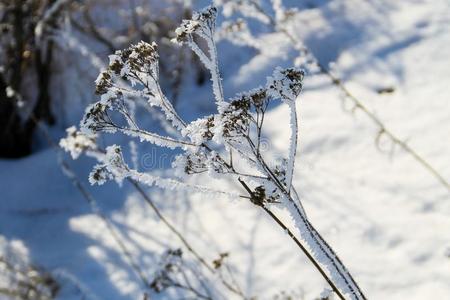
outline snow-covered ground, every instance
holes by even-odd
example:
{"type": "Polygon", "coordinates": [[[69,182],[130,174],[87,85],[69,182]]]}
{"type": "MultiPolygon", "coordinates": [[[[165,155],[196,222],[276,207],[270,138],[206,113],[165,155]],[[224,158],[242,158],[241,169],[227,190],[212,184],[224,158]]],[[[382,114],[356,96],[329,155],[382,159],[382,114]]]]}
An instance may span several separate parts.
{"type": "MultiPolygon", "coordinates": [[[[381,136],[379,151],[376,146],[377,128],[360,110],[352,114],[343,109],[350,103],[343,101],[339,92],[324,75],[306,76],[304,92],[299,100],[300,140],[294,182],[312,222],[335,249],[370,299],[446,299],[450,293],[450,193],[409,155],[381,136]]],[[[302,10],[297,22],[296,33],[323,63],[330,63],[352,92],[392,130],[418,152],[446,178],[450,180],[450,7],[448,0],[371,0],[318,1],[319,7],[302,10]],[[379,95],[376,90],[392,86],[395,92],[379,95]]],[[[0,161],[0,234],[8,241],[20,240],[27,250],[30,261],[49,270],[70,273],[99,299],[140,299],[143,294],[139,281],[101,220],[94,214],[79,192],[63,174],[54,150],[48,148],[20,161],[0,161]]],[[[215,199],[193,194],[163,191],[151,188],[148,192],[162,210],[210,261],[221,252],[230,252],[229,262],[246,294],[268,299],[280,291],[296,292],[295,299],[311,299],[317,297],[326,284],[287,237],[256,207],[244,200],[215,199]]],[[[130,252],[150,276],[158,256],[167,246],[180,247],[179,241],[169,233],[135,191],[126,183],[121,189],[112,182],[100,187],[88,187],[87,176],[93,161],[83,158],[70,164],[97,201],[101,211],[110,218],[126,242],[130,252]]],[[[267,44],[262,54],[247,48],[234,49],[227,42],[219,45],[223,70],[224,84],[227,96],[261,85],[276,65],[291,66],[295,55],[283,34],[269,34],[263,38],[267,44]]],[[[267,146],[267,154],[286,153],[289,136],[287,107],[281,105],[272,108],[267,116],[266,135],[271,141],[267,146]]],[[[209,87],[185,90],[179,106],[183,114],[200,116],[213,107],[209,87]],[[199,108],[193,112],[193,102],[199,108]]],[[[60,299],[80,299],[74,288],[63,286],[60,299]]],[[[222,189],[238,187],[227,182],[220,182],[222,189]]],[[[170,175],[170,169],[160,171],[170,175]]],[[[211,180],[203,176],[202,182],[211,180]]]]}

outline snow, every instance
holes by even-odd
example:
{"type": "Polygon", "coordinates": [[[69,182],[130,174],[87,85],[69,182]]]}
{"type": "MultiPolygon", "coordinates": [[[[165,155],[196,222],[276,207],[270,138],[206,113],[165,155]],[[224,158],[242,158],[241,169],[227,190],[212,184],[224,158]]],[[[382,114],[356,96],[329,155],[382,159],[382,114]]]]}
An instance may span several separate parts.
{"type": "MultiPolygon", "coordinates": [[[[342,108],[348,105],[324,75],[305,74],[304,90],[297,100],[299,139],[292,185],[298,191],[310,220],[339,255],[369,299],[445,299],[450,292],[450,264],[448,253],[450,246],[450,197],[448,191],[410,156],[381,135],[379,151],[375,144],[378,129],[361,111],[347,112],[342,108]]],[[[445,178],[450,179],[450,104],[449,100],[450,54],[447,47],[450,43],[450,8],[447,1],[336,0],[319,2],[318,7],[301,11],[295,32],[323,63],[335,62],[333,67],[352,92],[359,98],[390,128],[441,172],[445,178]],[[377,89],[394,86],[393,94],[377,94],[377,89]]],[[[20,246],[20,256],[55,273],[67,274],[60,299],[80,299],[76,286],[99,299],[140,299],[143,295],[141,284],[102,222],[62,172],[53,149],[45,149],[20,161],[0,161],[0,230],[2,250],[8,242],[20,246]]],[[[211,262],[222,252],[230,252],[228,260],[245,292],[266,299],[282,291],[302,293],[307,300],[317,298],[327,285],[282,231],[277,229],[265,215],[245,199],[228,200],[229,196],[212,195],[210,199],[196,193],[150,188],[148,192],[161,209],[211,262]]],[[[93,162],[85,157],[70,164],[87,189],[94,195],[100,210],[112,220],[133,256],[142,266],[149,278],[158,265],[158,258],[168,247],[177,248],[180,244],[152,213],[132,187],[124,181],[122,189],[112,183],[91,187],[87,181],[93,162]]],[[[263,85],[275,66],[291,67],[297,54],[282,34],[265,33],[261,40],[265,48],[260,54],[249,55],[249,48],[233,48],[225,43],[217,44],[225,94],[229,94],[263,85]],[[231,64],[238,57],[251,58],[239,68],[231,64]]],[[[264,154],[273,157],[288,153],[290,109],[281,104],[270,108],[266,116],[265,136],[271,140],[264,154]]],[[[180,114],[195,119],[204,115],[188,101],[212,101],[209,85],[198,89],[186,90],[179,100],[188,102],[180,114]]],[[[238,191],[232,182],[211,179],[206,174],[197,180],[187,179],[191,187],[204,186],[229,192],[238,191]]],[[[173,177],[172,170],[157,170],[162,178],[173,177]]],[[[171,294],[160,299],[175,299],[175,294],[171,294]]],[[[80,120],[73,116],[73,124],[80,120]]],[[[64,128],[57,135],[64,136],[64,128]]]]}

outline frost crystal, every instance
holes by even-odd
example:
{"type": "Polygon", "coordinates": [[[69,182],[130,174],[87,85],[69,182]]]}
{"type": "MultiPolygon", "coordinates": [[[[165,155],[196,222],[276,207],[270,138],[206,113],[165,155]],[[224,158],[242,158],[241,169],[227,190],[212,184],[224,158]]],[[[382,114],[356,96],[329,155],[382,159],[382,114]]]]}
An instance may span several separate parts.
{"type": "Polygon", "coordinates": [[[214,119],[213,115],[208,117],[199,119],[190,123],[187,127],[183,128],[181,132],[183,136],[188,136],[194,144],[200,144],[212,139],[213,135],[211,129],[214,124],[214,119]]]}

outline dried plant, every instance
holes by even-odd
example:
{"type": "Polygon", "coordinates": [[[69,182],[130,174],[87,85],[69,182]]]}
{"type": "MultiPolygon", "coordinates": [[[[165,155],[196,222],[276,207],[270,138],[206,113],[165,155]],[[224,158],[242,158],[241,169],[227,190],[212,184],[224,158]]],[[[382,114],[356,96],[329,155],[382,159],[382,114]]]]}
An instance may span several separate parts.
{"type": "Polygon", "coordinates": [[[197,55],[211,75],[213,93],[218,113],[197,120],[187,124],[179,115],[161,89],[157,45],[141,42],[111,56],[108,68],[98,76],[96,90],[102,99],[87,108],[86,113],[80,124],[81,130],[69,129],[69,136],[61,141],[61,146],[71,153],[74,158],[84,153],[94,156],[99,162],[90,173],[91,184],[102,184],[108,180],[114,180],[120,183],[126,178],[149,185],[169,189],[189,190],[206,194],[210,197],[217,195],[246,199],[265,212],[278,226],[282,228],[303,252],[341,299],[366,299],[356,282],[336,254],[311,224],[292,183],[298,132],[296,105],[303,86],[304,71],[296,68],[275,69],[265,86],[240,94],[229,100],[225,100],[218,64],[218,55],[214,38],[217,9],[211,6],[193,14],[192,19],[184,20],[176,31],[174,42],[186,45],[197,55]],[[174,160],[173,167],[193,176],[207,172],[219,178],[231,178],[242,187],[233,192],[225,191],[201,185],[194,185],[175,178],[162,178],[129,166],[126,162],[121,147],[117,145],[108,146],[105,153],[99,152],[94,140],[99,134],[118,134],[127,135],[158,146],[183,151],[174,160]],[[274,165],[261,151],[265,116],[269,103],[280,101],[290,109],[290,132],[289,152],[286,158],[274,165]],[[141,128],[129,112],[130,101],[136,98],[145,98],[150,106],[159,108],[178,132],[178,136],[165,136],[141,128]],[[282,211],[287,212],[295,223],[295,228],[289,228],[279,215],[282,211]],[[122,84],[122,80],[128,81],[131,87],[122,84]],[[206,47],[199,45],[201,39],[206,47]]]}
{"type": "MultiPolygon", "coordinates": [[[[424,167],[436,180],[442,184],[444,188],[450,191],[450,183],[437,169],[404,140],[397,135],[389,128],[385,124],[380,118],[345,86],[343,81],[331,70],[319,61],[310,50],[295,34],[295,29],[291,27],[295,22],[295,16],[301,12],[294,8],[286,9],[283,5],[282,0],[271,0],[273,14],[264,9],[259,0],[216,0],[215,2],[223,8],[223,12],[226,17],[230,17],[235,14],[241,14],[248,18],[255,19],[269,27],[274,32],[282,33],[290,42],[295,50],[299,52],[296,61],[296,65],[301,65],[308,69],[310,73],[320,73],[328,77],[331,82],[341,93],[342,105],[344,109],[353,114],[357,111],[361,111],[376,127],[378,132],[375,137],[375,143],[378,149],[381,150],[380,141],[382,137],[386,137],[392,144],[392,150],[396,145],[413,157],[415,161],[424,167]]],[[[235,44],[248,46],[263,51],[262,46],[257,37],[249,30],[245,19],[240,18],[234,21],[229,21],[225,22],[220,31],[219,37],[227,39],[235,44]]],[[[376,90],[378,94],[384,94],[395,92],[392,86],[376,90]]]]}
{"type": "Polygon", "coordinates": [[[198,60],[185,49],[178,47],[170,42],[176,28],[183,18],[189,18],[192,14],[191,6],[186,2],[177,0],[165,1],[163,5],[158,1],[151,0],[137,1],[109,0],[89,0],[81,2],[72,3],[74,13],[70,17],[71,22],[76,30],[104,47],[109,53],[127,47],[131,44],[142,40],[146,42],[153,41],[158,43],[162,57],[160,71],[165,84],[163,88],[170,93],[172,103],[176,104],[184,82],[188,79],[191,74],[196,77],[198,83],[204,83],[205,72],[198,60]],[[110,19],[101,17],[106,10],[114,19],[113,26],[110,19]],[[186,66],[192,65],[191,70],[186,66]]]}
{"type": "MultiPolygon", "coordinates": [[[[204,282],[208,276],[206,275],[212,275],[211,279],[239,298],[246,299],[230,268],[224,261],[229,253],[221,253],[218,259],[213,260],[211,264],[203,257],[199,253],[183,234],[167,219],[155,203],[137,181],[127,179],[155,214],[159,221],[173,234],[189,253],[193,256],[194,260],[190,263],[189,267],[184,263],[186,270],[182,270],[183,278],[187,285],[178,284],[169,286],[179,288],[195,294],[202,295],[201,291],[196,290],[196,287],[191,284],[186,273],[189,273],[200,284],[202,289],[210,296],[211,293],[204,282]],[[209,274],[201,274],[203,269],[209,272],[209,274]],[[199,279],[200,274],[204,280],[199,279]],[[221,270],[226,269],[226,274],[221,270]]],[[[68,163],[59,155],[59,163],[63,172],[72,183],[89,205],[92,211],[105,225],[108,232],[115,241],[120,251],[141,282],[144,289],[152,289],[159,293],[163,290],[155,290],[153,284],[156,279],[150,281],[144,271],[143,266],[137,264],[126,243],[109,218],[101,211],[95,198],[84,186],[68,163]]],[[[73,128],[69,128],[67,138],[60,143],[64,147],[72,147],[71,156],[77,158],[83,151],[94,157],[104,155],[105,151],[97,147],[93,138],[88,138],[84,135],[80,134],[73,128]]],[[[66,281],[75,286],[80,293],[91,298],[95,298],[91,291],[82,284],[76,277],[64,270],[56,270],[51,273],[58,278],[66,281]]],[[[50,146],[59,154],[61,149],[53,140],[47,128],[36,121],[37,119],[33,118],[50,146]]],[[[168,250],[169,256],[179,256],[181,260],[181,250],[174,251],[168,250]]],[[[215,296],[222,294],[216,288],[215,296]]],[[[212,282],[207,286],[213,286],[212,282]]],[[[143,293],[147,297],[147,293],[143,293]]]]}

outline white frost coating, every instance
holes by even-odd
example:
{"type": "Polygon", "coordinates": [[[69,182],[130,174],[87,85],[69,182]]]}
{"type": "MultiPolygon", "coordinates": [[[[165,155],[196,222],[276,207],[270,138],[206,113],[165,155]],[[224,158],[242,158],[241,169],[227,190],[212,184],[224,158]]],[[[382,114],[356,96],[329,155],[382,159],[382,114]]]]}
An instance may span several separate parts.
{"type": "Polygon", "coordinates": [[[286,179],[287,191],[290,192],[291,190],[292,181],[295,164],[297,147],[298,141],[297,143],[298,135],[298,123],[297,119],[296,106],[295,101],[288,104],[290,111],[290,128],[291,134],[290,139],[289,152],[288,163],[286,173],[286,179]]]}
{"type": "MultiPolygon", "coordinates": [[[[177,129],[181,129],[186,125],[183,121],[164,94],[161,89],[159,81],[159,64],[158,62],[159,56],[157,52],[157,44],[153,42],[152,44],[141,42],[139,44],[133,45],[128,49],[131,53],[123,60],[124,51],[118,51],[113,55],[110,56],[110,65],[115,67],[120,66],[120,76],[117,76],[111,72],[107,73],[114,79],[113,85],[123,77],[127,79],[131,84],[132,87],[139,83],[145,88],[140,95],[145,97],[150,105],[160,107],[165,114],[167,120],[171,121],[172,125],[177,129]],[[142,58],[144,51],[146,56],[142,58]],[[130,61],[134,61],[131,66],[130,61]],[[137,63],[139,67],[135,67],[137,63]]],[[[117,90],[121,88],[116,85],[117,90]]]]}
{"type": "Polygon", "coordinates": [[[205,186],[196,185],[192,185],[173,179],[169,179],[157,177],[147,173],[141,173],[134,170],[131,170],[127,175],[131,178],[146,185],[151,186],[156,186],[165,189],[174,190],[187,191],[201,193],[206,194],[213,197],[218,196],[226,196],[234,199],[239,198],[239,194],[235,193],[216,190],[205,186]]]}
{"type": "MultiPolygon", "coordinates": [[[[233,176],[238,179],[248,193],[250,201],[259,207],[272,208],[275,203],[288,212],[311,254],[342,292],[352,299],[362,299],[359,289],[351,276],[333,251],[311,225],[292,184],[297,145],[298,125],[296,110],[296,101],[301,91],[304,71],[294,68],[285,69],[277,68],[267,80],[266,87],[225,102],[223,88],[218,66],[217,50],[214,38],[216,9],[211,6],[193,15],[192,20],[185,20],[176,31],[176,42],[187,44],[200,59],[210,72],[215,100],[219,114],[202,118],[185,125],[161,90],[159,80],[156,45],[152,44],[140,43],[110,57],[110,66],[97,81],[97,92],[102,95],[101,100],[89,108],[87,112],[88,129],[110,132],[117,131],[163,147],[184,149],[183,153],[177,157],[173,165],[183,169],[186,174],[198,174],[208,172],[216,176],[233,176]],[[134,93],[118,85],[118,77],[124,77],[134,86],[135,94],[143,96],[150,105],[161,107],[165,115],[186,141],[163,136],[140,129],[132,122],[128,122],[129,128],[122,128],[112,123],[108,111],[117,111],[126,116],[125,108],[120,102],[125,93],[134,93]],[[288,105],[290,112],[290,138],[288,159],[272,168],[264,158],[260,149],[264,115],[269,104],[275,97],[288,105]],[[195,42],[194,36],[205,40],[207,50],[203,51],[195,42]],[[247,162],[250,168],[243,168],[238,162],[247,162]],[[207,143],[211,140],[218,144],[213,147],[207,143]],[[221,151],[226,155],[220,156],[221,151]]],[[[108,147],[105,155],[98,155],[99,164],[95,166],[90,176],[91,183],[101,184],[113,178],[120,184],[126,177],[150,186],[156,186],[166,189],[200,192],[209,196],[226,196],[238,199],[239,194],[220,191],[202,185],[193,185],[170,178],[161,178],[152,174],[139,172],[135,164],[132,170],[125,162],[119,146],[108,147]]],[[[281,1],[273,0],[274,8],[281,10],[281,1]]],[[[253,7],[257,13],[257,8],[252,1],[242,1],[253,7]]]]}
{"type": "Polygon", "coordinates": [[[306,217],[299,212],[294,203],[288,196],[284,195],[282,197],[282,203],[281,210],[285,210],[288,212],[300,234],[303,241],[305,241],[309,248],[312,255],[321,265],[325,267],[328,274],[333,281],[343,292],[346,295],[351,299],[357,300],[362,299],[359,289],[347,269],[337,257],[335,253],[312,226],[306,217]]]}
{"type": "Polygon", "coordinates": [[[295,163],[295,158],[297,149],[298,129],[298,125],[296,109],[296,99],[301,92],[304,73],[301,69],[286,69],[276,68],[272,76],[268,77],[266,86],[269,94],[275,98],[279,98],[288,105],[290,112],[290,129],[291,133],[289,150],[288,163],[286,173],[286,182],[287,190],[289,193],[291,189],[292,179],[295,163]]]}
{"type": "Polygon", "coordinates": [[[198,57],[208,70],[210,71],[213,89],[213,92],[218,110],[220,112],[220,108],[224,101],[224,94],[218,64],[217,50],[214,37],[215,29],[215,22],[217,13],[217,9],[211,5],[199,11],[194,13],[191,20],[183,20],[182,24],[177,28],[175,32],[178,35],[172,41],[181,44],[187,44],[198,57]],[[209,57],[207,56],[195,42],[194,35],[203,39],[207,45],[209,57]]]}
{"type": "Polygon", "coordinates": [[[117,183],[121,184],[125,178],[130,178],[149,186],[156,186],[164,189],[177,190],[183,190],[208,194],[210,196],[226,196],[230,198],[239,198],[239,194],[235,193],[216,190],[205,186],[197,185],[192,185],[173,179],[163,178],[146,173],[143,173],[133,169],[130,169],[124,161],[120,147],[116,145],[113,145],[106,148],[106,153],[102,158],[102,162],[96,165],[90,175],[89,180],[91,184],[97,184],[101,185],[107,181],[114,179],[117,183]]]}
{"type": "Polygon", "coordinates": [[[189,137],[192,142],[199,145],[204,142],[206,141],[205,136],[205,135],[208,131],[208,117],[204,117],[206,118],[200,118],[188,124],[188,126],[181,130],[181,134],[185,137],[189,137]]]}
{"type": "Polygon", "coordinates": [[[184,141],[174,139],[167,137],[161,136],[157,134],[145,131],[145,130],[138,129],[124,128],[120,128],[119,131],[127,135],[134,137],[139,138],[141,142],[145,141],[162,147],[171,148],[169,149],[181,148],[187,150],[195,151],[199,145],[197,145],[184,141]]]}
{"type": "Polygon", "coordinates": [[[219,113],[222,113],[221,108],[224,102],[225,103],[222,83],[222,79],[220,75],[218,63],[217,50],[213,36],[212,37],[213,33],[211,31],[211,35],[208,36],[207,43],[211,60],[212,65],[208,68],[211,73],[211,78],[213,87],[213,91],[216,101],[217,108],[219,113]]]}
{"type": "Polygon", "coordinates": [[[88,180],[91,185],[96,185],[94,184],[102,185],[108,181],[109,180],[113,180],[114,178],[112,174],[106,169],[104,165],[100,164],[96,164],[93,168],[89,175],[88,180]]]}
{"type": "MultiPolygon", "coordinates": [[[[161,104],[159,105],[163,111],[165,115],[167,120],[169,120],[176,129],[180,130],[186,126],[186,124],[183,120],[178,114],[174,108],[171,103],[163,93],[159,84],[159,82],[157,86],[157,90],[159,97],[159,99],[161,104]]],[[[149,96],[149,100],[150,98],[152,96],[149,96]]]]}
{"type": "Polygon", "coordinates": [[[190,41],[186,43],[191,49],[198,57],[205,67],[206,67],[209,71],[212,64],[210,59],[207,56],[200,48],[197,44],[191,41],[190,41]]]}

